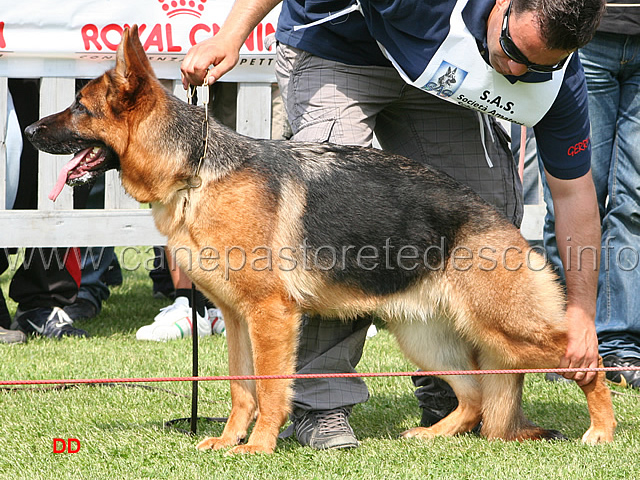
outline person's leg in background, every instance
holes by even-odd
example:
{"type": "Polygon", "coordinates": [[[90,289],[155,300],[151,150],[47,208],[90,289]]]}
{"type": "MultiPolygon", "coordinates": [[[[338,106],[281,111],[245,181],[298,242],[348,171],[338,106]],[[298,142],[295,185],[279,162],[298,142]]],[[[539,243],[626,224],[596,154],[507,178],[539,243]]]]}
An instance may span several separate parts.
{"type": "Polygon", "coordinates": [[[73,320],[63,311],[63,307],[70,305],[75,301],[81,280],[80,253],[77,248],[31,248],[25,250],[25,258],[22,264],[14,274],[10,286],[9,295],[19,305],[13,322],[26,334],[35,334],[55,338],[66,336],[88,337],[88,333],[73,326],[73,320]]]}
{"type": "MultiPolygon", "coordinates": [[[[602,249],[596,318],[596,328],[599,339],[599,347],[605,366],[640,366],[640,297],[636,294],[640,280],[640,161],[640,42],[640,37],[598,32],[592,41],[580,50],[580,57],[585,70],[589,95],[589,106],[592,125],[592,169],[598,197],[602,222],[602,249]]],[[[640,372],[608,372],[608,378],[614,382],[640,388],[640,372]]]]}
{"type": "Polygon", "coordinates": [[[154,246],[153,249],[154,254],[153,267],[149,272],[149,276],[152,281],[152,289],[153,297],[159,299],[164,298],[175,299],[175,288],[171,274],[165,252],[165,248],[161,246],[154,246]]]}
{"type": "MultiPolygon", "coordinates": [[[[21,130],[13,102],[11,90],[9,90],[7,96],[6,127],[0,140],[5,145],[6,153],[5,204],[7,209],[12,209],[16,198],[20,176],[20,164],[23,145],[21,130]]],[[[23,332],[10,329],[12,319],[3,293],[0,289],[0,343],[10,344],[15,343],[22,343],[26,342],[26,336],[23,332]]],[[[0,275],[9,268],[9,253],[16,253],[3,248],[0,252],[0,275]]]]}
{"type": "MultiPolygon", "coordinates": [[[[0,288],[0,328],[7,330],[10,328],[11,321],[11,317],[8,309],[4,295],[0,288]]],[[[6,250],[0,250],[0,275],[7,270],[9,265],[6,250]]]]}
{"type": "MultiPolygon", "coordinates": [[[[21,330],[11,330],[10,328],[12,320],[4,295],[0,288],[0,343],[9,344],[26,343],[26,336],[21,330]]],[[[8,269],[9,264],[7,251],[4,249],[0,251],[0,275],[8,269]]]]}

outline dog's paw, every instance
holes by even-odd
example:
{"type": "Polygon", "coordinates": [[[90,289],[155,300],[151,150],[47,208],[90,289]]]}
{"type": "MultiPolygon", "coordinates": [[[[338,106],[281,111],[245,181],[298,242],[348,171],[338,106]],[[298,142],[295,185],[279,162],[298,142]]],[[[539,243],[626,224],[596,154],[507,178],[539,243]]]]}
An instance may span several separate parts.
{"type": "Polygon", "coordinates": [[[582,441],[584,444],[593,445],[613,442],[613,429],[609,430],[603,429],[597,429],[592,427],[582,436],[582,441]]]}
{"type": "Polygon", "coordinates": [[[227,455],[244,454],[254,454],[259,453],[266,454],[270,454],[274,452],[274,448],[258,445],[244,444],[242,445],[238,445],[234,447],[227,452],[227,455]]]}
{"type": "Polygon", "coordinates": [[[400,436],[403,438],[413,438],[430,439],[435,438],[436,435],[429,428],[423,427],[416,427],[402,432],[400,436]]]}
{"type": "Polygon", "coordinates": [[[225,439],[222,437],[207,437],[196,445],[196,449],[201,451],[208,450],[217,450],[227,448],[232,446],[237,445],[238,441],[232,441],[225,439]]]}

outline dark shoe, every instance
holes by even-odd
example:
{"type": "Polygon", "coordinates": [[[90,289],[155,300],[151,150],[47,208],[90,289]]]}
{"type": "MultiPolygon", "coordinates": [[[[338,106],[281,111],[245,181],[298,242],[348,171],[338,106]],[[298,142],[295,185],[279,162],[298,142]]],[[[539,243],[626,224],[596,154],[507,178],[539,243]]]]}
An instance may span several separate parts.
{"type": "Polygon", "coordinates": [[[63,308],[64,312],[73,320],[89,319],[94,318],[97,314],[97,309],[95,305],[90,301],[85,299],[79,298],[76,302],[71,305],[67,306],[63,308]]]}
{"type": "Polygon", "coordinates": [[[450,414],[456,407],[450,409],[447,407],[441,409],[439,408],[424,408],[423,406],[421,419],[420,426],[425,427],[429,427],[437,423],[444,418],[450,414]]]}
{"type": "MultiPolygon", "coordinates": [[[[418,376],[412,377],[415,386],[419,386],[415,393],[422,411],[420,426],[425,427],[429,427],[435,424],[447,416],[456,409],[459,403],[452,389],[445,381],[436,377],[418,376]]],[[[472,430],[473,433],[479,434],[482,426],[481,420],[472,430]]]]}
{"type": "Polygon", "coordinates": [[[420,425],[423,427],[430,427],[450,414],[458,405],[458,401],[451,387],[443,380],[439,378],[430,376],[415,376],[411,378],[417,388],[415,394],[422,412],[422,416],[420,425]]]}
{"type": "Polygon", "coordinates": [[[6,329],[10,328],[11,320],[11,316],[8,310],[4,296],[0,288],[0,327],[6,329]]]}
{"type": "Polygon", "coordinates": [[[549,382],[554,382],[571,383],[573,380],[568,379],[561,375],[556,373],[551,372],[545,374],[545,380],[549,382]]]}
{"type": "Polygon", "coordinates": [[[123,281],[122,271],[119,262],[114,254],[113,260],[103,275],[102,274],[101,280],[105,285],[110,286],[118,286],[122,285],[123,281]]]}
{"type": "Polygon", "coordinates": [[[156,299],[162,300],[166,299],[173,300],[175,299],[175,291],[162,291],[158,290],[153,292],[153,298],[156,299]]]}
{"type": "Polygon", "coordinates": [[[337,408],[332,410],[309,411],[293,419],[296,436],[300,444],[304,446],[309,446],[317,450],[354,448],[360,446],[348,421],[348,416],[351,411],[346,408],[337,408]]]}
{"type": "Polygon", "coordinates": [[[624,371],[624,368],[631,367],[640,367],[640,359],[636,358],[620,358],[615,355],[608,355],[603,358],[603,363],[604,367],[620,367],[622,371],[606,371],[606,377],[608,381],[623,387],[630,387],[640,389],[640,370],[624,371]]]}
{"type": "Polygon", "coordinates": [[[8,330],[0,327],[0,343],[8,344],[25,343],[27,339],[25,334],[18,330],[8,330]]]}
{"type": "Polygon", "coordinates": [[[433,402],[427,405],[423,403],[422,406],[422,413],[420,425],[423,427],[429,427],[435,424],[447,416],[457,408],[458,404],[457,398],[453,397],[453,399],[442,396],[440,397],[434,397],[433,402]]]}
{"type": "Polygon", "coordinates": [[[52,308],[39,308],[17,313],[16,321],[20,329],[24,332],[30,334],[37,334],[51,338],[59,339],[64,336],[89,337],[86,331],[73,327],[73,321],[61,308],[56,307],[52,308]]]}

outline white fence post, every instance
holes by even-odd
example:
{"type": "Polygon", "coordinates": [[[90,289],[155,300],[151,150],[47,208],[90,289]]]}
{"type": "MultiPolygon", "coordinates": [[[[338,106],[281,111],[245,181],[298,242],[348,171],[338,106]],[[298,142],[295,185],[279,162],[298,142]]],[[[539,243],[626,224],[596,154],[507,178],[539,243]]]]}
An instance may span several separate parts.
{"type": "Polygon", "coordinates": [[[238,83],[237,114],[236,126],[239,133],[255,138],[267,139],[271,137],[271,108],[272,104],[271,95],[271,83],[238,83]]]}
{"type": "Polygon", "coordinates": [[[5,77],[0,77],[0,210],[5,210],[6,206],[6,181],[7,175],[6,166],[7,152],[5,140],[6,136],[7,122],[8,83],[8,79],[5,77]]]}
{"type": "MultiPolygon", "coordinates": [[[[53,155],[43,152],[39,152],[38,193],[38,209],[44,211],[73,209],[73,203],[72,189],[66,187],[54,203],[47,196],[56,183],[58,174],[65,164],[72,158],[68,155],[53,155]]],[[[40,96],[40,114],[41,118],[60,111],[71,105],[75,97],[75,78],[62,78],[46,77],[41,79],[40,96]]]]}

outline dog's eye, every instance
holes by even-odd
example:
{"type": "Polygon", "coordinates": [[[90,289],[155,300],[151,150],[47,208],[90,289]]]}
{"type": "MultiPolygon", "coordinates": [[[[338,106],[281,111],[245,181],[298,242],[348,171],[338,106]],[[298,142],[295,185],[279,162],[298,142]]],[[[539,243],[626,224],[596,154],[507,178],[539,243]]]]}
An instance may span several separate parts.
{"type": "Polygon", "coordinates": [[[80,101],[76,100],[72,105],[71,110],[76,114],[89,114],[89,111],[80,101]]]}

